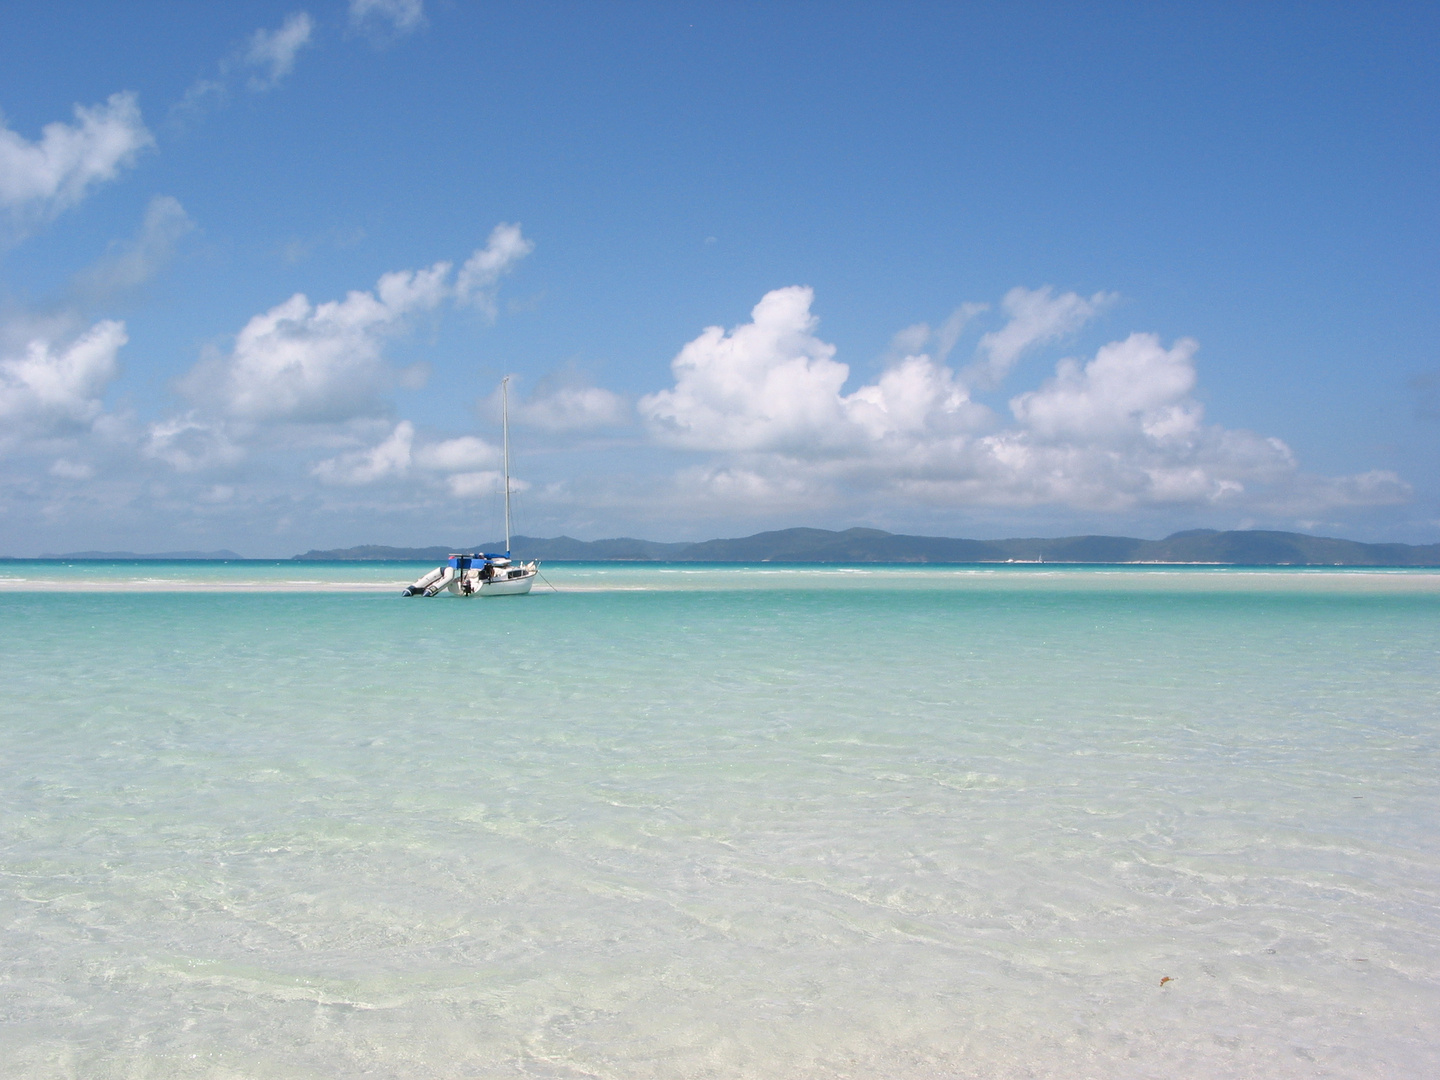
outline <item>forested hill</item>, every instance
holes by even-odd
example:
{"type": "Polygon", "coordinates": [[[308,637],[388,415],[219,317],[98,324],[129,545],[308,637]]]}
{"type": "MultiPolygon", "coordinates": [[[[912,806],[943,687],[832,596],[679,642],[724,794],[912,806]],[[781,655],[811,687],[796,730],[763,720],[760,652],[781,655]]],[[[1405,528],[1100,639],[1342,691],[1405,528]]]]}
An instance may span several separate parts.
{"type": "MultiPolygon", "coordinates": [[[[1155,541],[1128,537],[1092,536],[974,540],[893,534],[879,530],[856,528],[843,531],[797,528],[732,539],[717,539],[694,543],[662,543],[629,538],[583,541],[564,536],[550,539],[515,536],[511,544],[516,557],[558,561],[642,561],[840,563],[989,563],[1015,561],[1070,563],[1196,563],[1252,565],[1440,566],[1440,545],[1372,544],[1286,532],[1189,530],[1155,541]]],[[[451,551],[501,551],[500,541],[480,545],[415,548],[368,546],[304,553],[295,560],[358,561],[443,561],[451,551]]]]}

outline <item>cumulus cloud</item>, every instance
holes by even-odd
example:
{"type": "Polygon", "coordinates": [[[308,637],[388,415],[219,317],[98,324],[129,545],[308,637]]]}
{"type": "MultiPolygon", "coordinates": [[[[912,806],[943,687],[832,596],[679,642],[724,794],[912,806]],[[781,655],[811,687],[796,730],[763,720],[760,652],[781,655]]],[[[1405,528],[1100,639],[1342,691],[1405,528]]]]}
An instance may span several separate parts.
{"type": "Polygon", "coordinates": [[[248,88],[256,92],[272,89],[293,70],[298,52],[310,42],[314,25],[308,13],[302,11],[288,15],[279,28],[274,30],[258,29],[252,33],[242,59],[243,65],[257,70],[247,81],[248,88]]]}
{"type": "Polygon", "coordinates": [[[171,258],[177,243],[194,228],[194,224],[178,200],[170,196],[155,196],[149,203],[140,229],[131,240],[111,245],[110,251],[91,267],[77,275],[76,284],[80,292],[93,299],[104,299],[137,288],[155,275],[171,258]]]}
{"type": "Polygon", "coordinates": [[[986,334],[980,339],[977,360],[966,374],[973,385],[988,387],[998,386],[1026,351],[1037,346],[1057,341],[1077,331],[1118,298],[1118,294],[1098,292],[1087,300],[1072,292],[1054,296],[1052,287],[1046,286],[1039,289],[1012,288],[1002,300],[1001,307],[1008,317],[1007,323],[999,329],[986,334]]]}
{"type": "Polygon", "coordinates": [[[953,373],[926,355],[908,356],[890,368],[880,380],[846,397],[841,391],[850,374],[848,366],[834,360],[835,348],[814,335],[819,320],[810,312],[814,291],[798,286],[771,291],[752,311],[752,321],[727,332],[713,325],[684,347],[671,364],[676,386],[641,398],[636,408],[662,443],[685,449],[739,452],[780,451],[801,456],[831,455],[899,434],[927,429],[969,428],[983,422],[990,412],[972,401],[953,373]]]}
{"type": "Polygon", "coordinates": [[[101,417],[103,393],[119,373],[118,352],[128,340],[123,322],[104,319],[66,346],[58,347],[46,339],[31,340],[21,355],[0,360],[0,417],[5,435],[14,436],[24,433],[45,435],[85,427],[101,417]]]}
{"type": "Polygon", "coordinates": [[[455,292],[459,302],[478,307],[493,320],[496,316],[495,289],[501,277],[510,272],[516,264],[533,250],[534,243],[523,236],[519,224],[501,223],[492,230],[485,248],[476,250],[465,262],[457,275],[455,292]]]}
{"type": "Polygon", "coordinates": [[[143,122],[134,92],[113,93],[103,105],[74,107],[75,123],[52,122],[43,128],[39,141],[29,141],[0,122],[0,203],[18,220],[46,220],[82,200],[96,184],[114,179],[121,169],[131,165],[140,151],[155,143],[143,122]]]}
{"type": "MultiPolygon", "coordinates": [[[[579,518],[719,522],[854,518],[949,520],[957,510],[1002,517],[1069,514],[1175,520],[1220,514],[1233,520],[1327,520],[1326,512],[1404,503],[1413,494],[1402,479],[1384,469],[1330,477],[1305,472],[1283,439],[1213,423],[1200,401],[1198,343],[1138,332],[1072,357],[1050,356],[1048,373],[1010,392],[1007,409],[972,400],[972,378],[983,377],[953,358],[964,332],[1001,331],[1023,317],[1021,300],[1055,301],[1061,315],[1032,321],[1020,350],[1059,340],[1084,315],[1073,301],[1041,289],[1023,293],[980,324],[985,305],[967,305],[936,324],[917,324],[897,333],[876,374],[857,379],[821,333],[811,289],[797,286],[768,292],[739,326],[705,328],[671,362],[673,382],[635,404],[568,371],[550,376],[526,400],[511,400],[511,419],[550,432],[585,431],[639,419],[654,449],[672,450],[664,475],[641,480],[609,460],[573,483],[544,483],[528,503],[583,529],[579,518]]],[[[388,345],[420,314],[464,299],[456,267],[443,263],[382,276],[373,287],[319,305],[299,294],[248,321],[230,348],[205,359],[183,382],[191,409],[140,428],[123,413],[102,408],[126,337],[118,321],[56,329],[33,319],[20,330],[0,324],[0,450],[32,459],[30,484],[61,499],[112,498],[175,513],[278,520],[300,507],[296,482],[325,491],[307,502],[370,524],[381,513],[466,521],[465,503],[500,491],[500,451],[477,436],[442,437],[394,415],[387,391],[402,377],[387,360],[388,345]]],[[[489,289],[529,244],[500,236],[470,257],[489,289]]]]}
{"type": "MultiPolygon", "coordinates": [[[[848,496],[907,505],[1055,506],[1112,511],[1161,506],[1243,505],[1287,508],[1394,503],[1408,498],[1409,488],[1390,472],[1328,479],[1304,475],[1283,440],[1204,423],[1204,407],[1194,398],[1196,342],[1185,338],[1166,348],[1154,334],[1137,334],[1102,347],[1091,361],[1062,360],[1042,387],[1012,397],[1010,423],[970,399],[966,378],[927,353],[896,356],[876,381],[845,394],[849,368],[834,359],[835,349],[817,337],[810,289],[795,287],[770,292],[752,311],[752,321],[727,332],[712,326],[683,348],[672,364],[675,387],[641,398],[637,408],[657,440],[669,446],[721,455],[720,462],[688,471],[684,485],[725,503],[741,498],[803,502],[796,485],[805,487],[813,501],[834,503],[848,496]]],[[[1002,362],[979,375],[988,379],[1027,348],[1072,331],[1110,299],[1014,289],[1002,305],[1011,320],[981,351],[1002,362]]],[[[954,344],[925,327],[913,327],[896,337],[898,348],[954,344]]]]}
{"type": "Polygon", "coordinates": [[[798,451],[834,442],[843,420],[840,393],[850,369],[833,359],[835,348],[813,335],[819,321],[810,312],[813,290],[797,286],[770,291],[752,310],[752,321],[727,332],[713,325],[683,348],[672,362],[675,386],[641,398],[637,408],[661,442],[684,449],[733,451],[792,448],[798,451]]]}
{"type": "Polygon", "coordinates": [[[1192,339],[1182,339],[1166,351],[1156,335],[1137,333],[1123,341],[1106,344],[1083,369],[1076,359],[1061,360],[1054,376],[1039,389],[1016,396],[1011,403],[1012,413],[1038,438],[1054,441],[1075,438],[1097,440],[1144,435],[1163,442],[1192,438],[1200,425],[1201,409],[1188,395],[1197,382],[1193,359],[1200,345],[1192,339]]]}
{"type": "MultiPolygon", "coordinates": [[[[384,359],[386,342],[406,328],[409,317],[451,300],[472,301],[477,286],[461,274],[452,281],[452,263],[441,261],[425,269],[383,274],[372,291],[353,290],[342,300],[314,304],[301,293],[250,319],[237,335],[230,354],[208,356],[181,381],[180,390],[197,405],[232,419],[249,422],[335,422],[385,411],[384,393],[398,382],[423,383],[424,369],[396,372],[384,359]]],[[[489,284],[534,246],[520,234],[519,226],[502,226],[492,233],[490,244],[472,255],[466,264],[479,263],[495,272],[489,284]]]]}
{"type": "Polygon", "coordinates": [[[402,326],[406,315],[438,306],[447,295],[451,264],[442,262],[424,270],[389,273],[380,278],[374,291],[351,291],[344,300],[313,304],[302,293],[252,318],[238,334],[231,355],[202,361],[181,383],[181,390],[195,402],[209,405],[228,417],[251,421],[285,420],[332,421],[378,412],[382,407],[380,395],[397,377],[383,359],[384,340],[402,326]]]}
{"type": "Polygon", "coordinates": [[[424,24],[423,0],[350,0],[349,17],[352,28],[372,31],[378,27],[383,27],[396,34],[409,34],[424,24]]]}

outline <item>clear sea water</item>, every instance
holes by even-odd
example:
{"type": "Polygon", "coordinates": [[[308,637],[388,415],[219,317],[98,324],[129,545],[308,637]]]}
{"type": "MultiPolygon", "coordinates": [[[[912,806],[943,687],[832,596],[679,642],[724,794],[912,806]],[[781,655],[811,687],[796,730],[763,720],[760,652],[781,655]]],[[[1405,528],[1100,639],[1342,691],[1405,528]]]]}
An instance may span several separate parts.
{"type": "Polygon", "coordinates": [[[1440,573],[1146,568],[827,568],[557,565],[542,568],[555,587],[523,599],[401,600],[397,589],[427,568],[386,564],[10,563],[0,564],[0,1072],[15,1077],[433,1078],[1427,1077],[1440,1075],[1440,573]]]}

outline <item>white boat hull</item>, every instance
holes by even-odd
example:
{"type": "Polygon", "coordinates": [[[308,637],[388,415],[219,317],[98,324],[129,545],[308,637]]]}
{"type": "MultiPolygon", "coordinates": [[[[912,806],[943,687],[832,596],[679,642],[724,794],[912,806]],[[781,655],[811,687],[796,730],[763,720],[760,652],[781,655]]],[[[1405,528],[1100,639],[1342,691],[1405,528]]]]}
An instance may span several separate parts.
{"type": "Polygon", "coordinates": [[[433,597],[444,591],[458,597],[520,595],[529,593],[538,574],[538,561],[515,565],[506,558],[496,556],[493,561],[483,556],[452,556],[449,563],[426,574],[404,590],[403,595],[433,597]],[[485,558],[479,567],[471,565],[473,561],[485,558]]]}
{"type": "Polygon", "coordinates": [[[480,580],[477,573],[471,572],[465,575],[464,579],[457,579],[449,583],[448,590],[454,595],[464,597],[485,596],[522,595],[529,593],[538,571],[526,568],[521,575],[500,579],[480,580]]]}

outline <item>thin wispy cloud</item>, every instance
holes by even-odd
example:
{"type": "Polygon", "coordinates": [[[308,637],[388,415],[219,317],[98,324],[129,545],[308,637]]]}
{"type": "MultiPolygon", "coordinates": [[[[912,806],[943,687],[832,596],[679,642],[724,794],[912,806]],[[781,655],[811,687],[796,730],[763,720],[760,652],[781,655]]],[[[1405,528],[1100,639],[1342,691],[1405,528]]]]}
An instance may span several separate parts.
{"type": "Polygon", "coordinates": [[[631,409],[625,398],[609,390],[592,386],[559,385],[543,387],[535,394],[511,406],[512,421],[549,432],[581,432],[621,426],[631,421],[631,409]]]}
{"type": "MultiPolygon", "coordinates": [[[[548,372],[527,389],[523,377],[512,377],[508,400],[510,424],[545,433],[548,442],[568,445],[573,441],[563,436],[592,436],[599,433],[633,426],[636,418],[632,402],[625,396],[596,385],[572,362],[548,372]]],[[[480,414],[497,422],[502,410],[502,387],[498,385],[480,405],[480,414]]]]}
{"type": "Polygon", "coordinates": [[[196,227],[178,200],[171,196],[154,196],[148,205],[140,228],[131,239],[114,242],[98,261],[75,276],[76,290],[89,302],[104,301],[138,288],[153,278],[172,259],[177,244],[196,227]]]}
{"type": "Polygon", "coordinates": [[[409,472],[413,457],[414,427],[409,421],[401,421],[385,440],[372,447],[321,461],[312,469],[312,473],[323,481],[336,484],[361,485],[392,477],[402,477],[409,472]]]}
{"type": "Polygon", "coordinates": [[[253,91],[265,91],[273,88],[293,71],[298,52],[310,43],[314,26],[308,12],[301,11],[287,16],[281,26],[276,30],[257,29],[251,36],[241,62],[253,72],[247,80],[246,86],[253,91]]]}
{"type": "Polygon", "coordinates": [[[991,309],[988,304],[971,302],[960,305],[939,326],[932,328],[927,322],[910,325],[894,335],[886,352],[886,359],[892,362],[905,356],[926,353],[941,361],[946,360],[966,329],[974,319],[991,309]]]}
{"type": "Polygon", "coordinates": [[[254,93],[265,93],[277,87],[294,71],[300,52],[313,44],[316,24],[307,11],[288,14],[277,29],[257,28],[233,51],[216,64],[215,75],[199,78],[187,88],[179,101],[170,108],[168,120],[172,127],[183,130],[212,110],[228,105],[235,83],[243,81],[244,88],[254,93]]]}
{"type": "Polygon", "coordinates": [[[423,0],[350,0],[349,11],[349,21],[352,28],[370,33],[400,36],[414,32],[425,24],[423,0]]]}
{"type": "Polygon", "coordinates": [[[1425,421],[1440,421],[1440,371],[1433,371],[1413,376],[1408,381],[1408,385],[1413,394],[1413,402],[1414,414],[1417,419],[1425,421]]]}
{"type": "Polygon", "coordinates": [[[1018,286],[1008,291],[1000,305],[1009,320],[1003,327],[985,334],[979,341],[976,361],[967,371],[967,380],[976,387],[993,388],[1000,384],[1025,352],[1042,345],[1059,341],[1076,332],[1119,299],[1118,294],[1099,292],[1087,299],[1072,292],[1055,296],[1052,288],[1048,286],[1033,290],[1018,286]]]}
{"type": "Polygon", "coordinates": [[[459,302],[479,308],[493,321],[498,316],[493,293],[499,281],[533,250],[534,244],[524,237],[518,224],[501,223],[492,230],[485,247],[472,254],[461,267],[456,279],[455,294],[459,302]]]}

